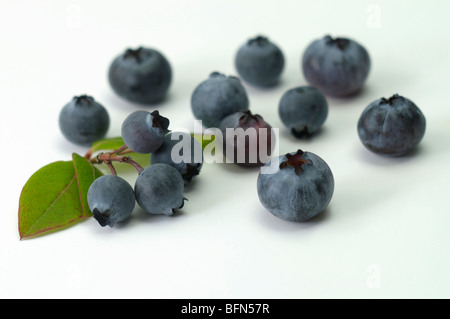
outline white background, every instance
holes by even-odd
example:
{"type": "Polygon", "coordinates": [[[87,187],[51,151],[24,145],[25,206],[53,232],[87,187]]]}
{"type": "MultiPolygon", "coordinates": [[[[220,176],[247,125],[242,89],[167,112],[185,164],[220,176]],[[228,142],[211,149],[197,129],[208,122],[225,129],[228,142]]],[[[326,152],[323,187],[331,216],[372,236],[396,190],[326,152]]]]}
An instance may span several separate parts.
{"type": "MultiPolygon", "coordinates": [[[[0,246],[0,297],[7,298],[433,298],[450,297],[449,254],[450,230],[449,180],[450,134],[449,76],[449,1],[233,1],[44,1],[0,0],[0,12],[1,199],[0,246]],[[114,228],[101,228],[93,218],[57,233],[28,240],[19,240],[17,212],[21,189],[31,175],[42,166],[58,160],[70,160],[72,151],[83,155],[87,149],[66,142],[58,128],[59,111],[74,95],[89,94],[105,106],[111,115],[110,137],[119,135],[121,123],[129,113],[138,109],[158,110],[171,120],[171,128],[191,128],[194,120],[190,107],[190,97],[195,87],[213,71],[236,75],[232,60],[239,46],[249,38],[259,34],[266,35],[284,51],[286,62],[281,85],[262,91],[246,84],[252,111],[260,114],[274,127],[280,127],[280,154],[300,149],[316,153],[329,163],[335,177],[335,193],[329,208],[314,220],[301,224],[287,222],[270,215],[259,202],[256,190],[257,170],[246,170],[232,165],[206,164],[194,185],[185,192],[189,200],[176,217],[149,216],[137,207],[129,222],[114,228]],[[310,141],[296,140],[283,128],[277,113],[278,100],[287,89],[306,84],[300,68],[300,56],[311,41],[326,34],[350,37],[359,41],[369,50],[373,64],[368,80],[362,93],[350,99],[328,99],[330,111],[322,133],[310,141]],[[409,98],[421,108],[427,119],[427,131],[420,147],[413,155],[403,158],[384,158],[366,151],[356,134],[356,123],[364,107],[377,98],[391,96],[394,92],[409,98]],[[131,104],[117,97],[109,87],[106,76],[108,67],[113,58],[127,47],[152,46],[163,52],[172,64],[174,76],[169,96],[165,102],[150,108],[131,104]]],[[[126,169],[123,176],[133,182],[136,174],[126,169]]]]}

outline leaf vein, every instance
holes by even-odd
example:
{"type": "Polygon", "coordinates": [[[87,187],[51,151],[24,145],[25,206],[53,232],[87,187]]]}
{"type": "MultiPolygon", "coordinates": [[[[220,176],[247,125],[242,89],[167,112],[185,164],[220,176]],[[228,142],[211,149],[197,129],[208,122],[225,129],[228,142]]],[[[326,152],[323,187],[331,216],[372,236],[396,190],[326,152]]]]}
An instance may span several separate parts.
{"type": "Polygon", "coordinates": [[[68,184],[64,189],[55,199],[51,204],[41,215],[29,228],[28,232],[24,233],[27,234],[28,234],[31,229],[37,224],[50,209],[50,208],[54,206],[54,205],[66,192],[72,184],[75,179],[76,175],[74,175],[74,177],[70,180],[68,184]]]}

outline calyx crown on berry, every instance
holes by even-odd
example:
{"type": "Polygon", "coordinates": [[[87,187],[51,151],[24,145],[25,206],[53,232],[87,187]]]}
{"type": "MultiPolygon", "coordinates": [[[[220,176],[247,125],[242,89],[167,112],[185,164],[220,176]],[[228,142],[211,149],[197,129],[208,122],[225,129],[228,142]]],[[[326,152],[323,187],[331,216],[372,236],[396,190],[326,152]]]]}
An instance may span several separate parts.
{"type": "Polygon", "coordinates": [[[289,152],[285,155],[287,159],[287,160],[280,163],[280,169],[283,169],[287,167],[293,167],[297,176],[298,175],[303,171],[302,165],[310,163],[309,162],[309,161],[303,158],[304,153],[303,151],[299,149],[296,153],[292,155],[289,152]]]}

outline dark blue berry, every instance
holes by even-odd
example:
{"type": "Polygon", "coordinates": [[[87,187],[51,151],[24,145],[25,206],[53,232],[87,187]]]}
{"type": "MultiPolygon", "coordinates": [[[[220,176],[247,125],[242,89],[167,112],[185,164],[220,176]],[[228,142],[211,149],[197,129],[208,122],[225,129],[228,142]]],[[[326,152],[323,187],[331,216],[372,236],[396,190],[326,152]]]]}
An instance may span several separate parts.
{"type": "Polygon", "coordinates": [[[194,177],[196,177],[200,173],[203,163],[203,152],[202,147],[198,141],[190,134],[182,132],[171,132],[166,135],[164,142],[157,150],[150,155],[150,161],[152,165],[158,163],[164,163],[172,166],[178,170],[186,184],[190,183],[194,177]]]}
{"type": "Polygon", "coordinates": [[[95,101],[93,97],[85,95],[73,97],[72,101],[64,106],[60,113],[59,120],[59,127],[66,139],[73,143],[80,145],[89,145],[96,141],[105,137],[110,125],[110,119],[107,111],[102,105],[95,101]]]}
{"type": "Polygon", "coordinates": [[[426,120],[421,110],[410,100],[396,94],[388,99],[382,98],[370,103],[362,113],[357,126],[360,139],[364,146],[371,151],[378,154],[394,156],[401,156],[407,154],[419,144],[425,134],[426,120]]]}
{"type": "Polygon", "coordinates": [[[135,198],[133,189],[129,183],[120,177],[113,175],[105,175],[96,179],[91,185],[88,191],[87,197],[88,205],[93,214],[93,216],[99,223],[103,227],[107,225],[112,227],[117,223],[125,221],[131,214],[135,206],[135,198]]]}
{"type": "Polygon", "coordinates": [[[135,184],[135,194],[138,205],[145,211],[151,214],[161,214],[169,216],[174,215],[174,209],[178,209],[183,207],[185,198],[183,197],[184,183],[183,179],[177,169],[167,164],[157,163],[149,166],[139,174],[135,184]]]}
{"type": "Polygon", "coordinates": [[[262,36],[258,36],[249,40],[243,45],[239,49],[235,57],[235,67],[240,77],[245,81],[253,85],[265,87],[277,84],[283,71],[285,62],[284,55],[278,46],[270,41],[267,37],[262,36]]]}
{"type": "Polygon", "coordinates": [[[371,63],[369,55],[366,49],[356,41],[346,38],[338,38],[334,39],[328,35],[323,38],[313,41],[307,48],[303,55],[302,62],[303,73],[310,85],[315,87],[323,93],[331,96],[342,97],[351,95],[356,93],[361,89],[367,78],[369,73],[371,63]]]}
{"type": "Polygon", "coordinates": [[[170,123],[168,119],[160,115],[158,111],[149,112],[141,110],[138,110],[128,115],[122,123],[121,134],[125,144],[132,150],[135,152],[144,154],[156,151],[164,142],[164,135],[169,132],[168,127],[170,123]]]}
{"type": "Polygon", "coordinates": [[[302,86],[302,87],[293,88],[284,93],[280,101],[278,110],[280,118],[283,123],[291,132],[296,138],[308,137],[317,132],[323,126],[328,114],[328,104],[322,93],[313,87],[302,86]]]}
{"type": "Polygon", "coordinates": [[[262,169],[258,176],[257,185],[258,194],[260,201],[266,209],[274,215],[282,219],[290,221],[301,222],[307,221],[325,210],[331,201],[334,190],[334,177],[329,167],[325,161],[314,153],[299,151],[274,158],[263,167],[265,168],[275,164],[275,171],[267,174],[262,174],[262,169]]]}
{"type": "Polygon", "coordinates": [[[137,49],[128,49],[123,53],[116,57],[110,66],[108,76],[111,87],[121,97],[129,101],[141,104],[152,104],[160,102],[164,99],[171,83],[172,77],[172,72],[170,64],[163,54],[154,49],[140,47],[137,49]]]}
{"type": "Polygon", "coordinates": [[[191,107],[195,118],[202,121],[203,126],[210,128],[217,128],[224,117],[236,111],[249,109],[249,101],[246,90],[242,85],[239,79],[233,76],[226,76],[218,72],[213,72],[208,79],[200,83],[195,89],[191,98],[191,107]]]}

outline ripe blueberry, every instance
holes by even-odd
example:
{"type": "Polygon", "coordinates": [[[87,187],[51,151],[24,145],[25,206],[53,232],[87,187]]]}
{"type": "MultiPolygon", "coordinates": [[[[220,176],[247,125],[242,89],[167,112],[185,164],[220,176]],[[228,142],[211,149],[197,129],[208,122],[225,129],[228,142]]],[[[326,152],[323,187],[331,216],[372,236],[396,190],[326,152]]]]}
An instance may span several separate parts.
{"type": "Polygon", "coordinates": [[[325,161],[314,153],[300,151],[294,152],[274,158],[265,166],[276,165],[278,169],[271,174],[265,174],[259,173],[257,181],[257,190],[260,201],[265,208],[275,216],[288,221],[304,222],[312,218],[322,212],[330,203],[334,190],[334,177],[329,167],[325,161]]]}
{"type": "Polygon", "coordinates": [[[190,183],[194,177],[200,173],[203,163],[203,152],[202,147],[198,141],[194,137],[187,133],[181,132],[171,132],[166,135],[163,144],[154,152],[150,156],[150,161],[152,165],[158,163],[164,163],[172,166],[178,170],[186,184],[190,183]]]}
{"type": "Polygon", "coordinates": [[[164,99],[169,88],[172,78],[172,72],[171,67],[165,56],[155,49],[139,47],[138,49],[128,49],[113,60],[110,66],[108,76],[111,87],[121,97],[129,101],[141,104],[152,104],[160,102],[164,99]]]}
{"type": "Polygon", "coordinates": [[[376,100],[368,105],[361,115],[357,126],[360,139],[364,146],[371,151],[378,154],[394,156],[401,156],[407,154],[419,144],[425,134],[426,122],[425,118],[422,112],[412,101],[397,94],[387,99],[383,98],[376,100]]]}
{"type": "Polygon", "coordinates": [[[238,78],[233,76],[225,76],[224,74],[217,72],[212,72],[208,79],[200,83],[195,89],[191,98],[191,108],[196,119],[201,120],[204,126],[210,128],[212,127],[217,128],[224,117],[239,110],[245,110],[249,108],[249,100],[245,89],[238,78]]]}
{"type": "Polygon", "coordinates": [[[75,97],[68,103],[62,109],[59,116],[59,127],[66,139],[75,144],[82,145],[88,145],[100,139],[104,138],[109,128],[110,120],[108,113],[102,105],[95,101],[93,97],[85,95],[75,97]]]}
{"type": "Polygon", "coordinates": [[[280,118],[283,123],[291,132],[297,138],[307,137],[317,132],[323,126],[328,114],[328,104],[322,93],[313,87],[303,86],[288,90],[283,95],[280,101],[278,110],[280,118]]]}
{"type": "Polygon", "coordinates": [[[262,36],[258,36],[249,40],[240,47],[235,57],[235,67],[240,77],[245,81],[253,85],[265,87],[277,84],[284,68],[285,61],[283,53],[278,46],[270,41],[267,37],[262,36]]]}
{"type": "Polygon", "coordinates": [[[113,227],[118,222],[122,222],[130,216],[135,206],[135,198],[133,189],[129,183],[120,177],[113,175],[105,175],[96,179],[91,185],[88,191],[87,197],[88,205],[93,214],[93,216],[99,223],[103,227],[107,225],[113,227]]]}
{"type": "Polygon", "coordinates": [[[320,39],[313,41],[307,48],[303,55],[302,62],[303,73],[307,81],[323,93],[331,96],[342,97],[352,95],[361,89],[369,73],[371,63],[369,55],[366,49],[356,41],[346,38],[338,38],[334,39],[328,35],[320,39]]]}
{"type": "Polygon", "coordinates": [[[157,163],[149,166],[139,174],[135,184],[135,194],[138,205],[145,211],[152,214],[161,214],[169,216],[174,215],[174,209],[178,209],[183,207],[185,198],[183,197],[184,183],[183,179],[177,169],[167,164],[157,163]]]}
{"type": "Polygon", "coordinates": [[[164,142],[164,135],[169,132],[168,127],[170,123],[168,119],[160,115],[158,111],[149,112],[141,110],[138,110],[128,115],[122,123],[121,134],[125,144],[132,150],[135,152],[144,154],[156,151],[164,142]]]}

